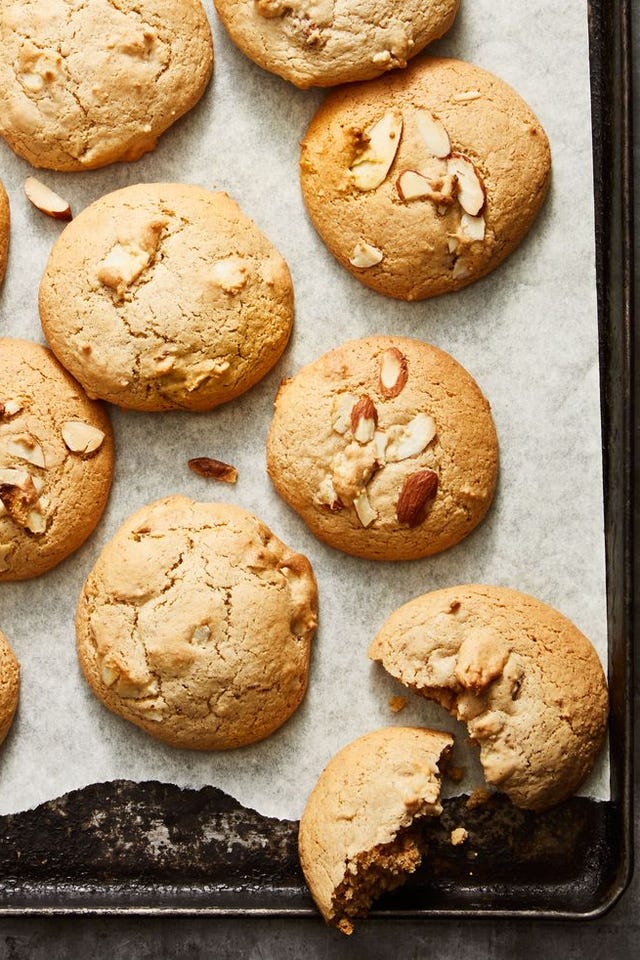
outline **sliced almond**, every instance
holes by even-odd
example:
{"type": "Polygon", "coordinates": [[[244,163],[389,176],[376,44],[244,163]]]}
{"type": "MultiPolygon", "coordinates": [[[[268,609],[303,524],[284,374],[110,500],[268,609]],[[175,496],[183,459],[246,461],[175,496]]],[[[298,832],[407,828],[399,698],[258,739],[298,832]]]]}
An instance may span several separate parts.
{"type": "Polygon", "coordinates": [[[373,447],[375,454],[376,460],[379,466],[383,466],[386,461],[386,450],[388,442],[388,437],[385,431],[381,430],[376,430],[373,439],[373,447]]]}
{"type": "Polygon", "coordinates": [[[458,181],[458,200],[464,211],[471,216],[475,216],[480,213],[485,203],[485,192],[483,184],[472,161],[462,154],[454,153],[447,161],[448,172],[456,176],[458,181]]]}
{"type": "Polygon", "coordinates": [[[423,452],[436,436],[436,425],[432,417],[423,413],[419,413],[409,423],[399,429],[388,445],[386,455],[388,462],[398,462],[417,455],[423,452]]]}
{"type": "Polygon", "coordinates": [[[3,439],[2,446],[9,455],[26,461],[31,464],[40,468],[44,468],[46,464],[43,450],[38,440],[29,434],[17,437],[7,437],[3,439]]]}
{"type": "Polygon", "coordinates": [[[371,505],[366,490],[364,490],[353,500],[353,505],[362,526],[366,528],[376,519],[378,515],[376,510],[371,505]]]}
{"type": "Polygon", "coordinates": [[[352,266],[362,269],[367,269],[378,264],[384,259],[384,255],[380,249],[370,244],[361,238],[355,245],[351,257],[348,259],[352,266]]]}
{"type": "Polygon", "coordinates": [[[8,400],[4,402],[0,402],[0,419],[5,418],[9,418],[22,411],[23,407],[22,403],[17,400],[8,400]]]}
{"type": "Polygon", "coordinates": [[[357,397],[349,393],[339,394],[334,400],[333,407],[333,414],[332,429],[340,435],[344,435],[350,427],[351,423],[351,413],[354,405],[357,401],[357,397]]]}
{"type": "Polygon", "coordinates": [[[107,665],[103,663],[100,668],[100,675],[103,682],[107,687],[113,686],[119,678],[119,672],[107,665]]]}
{"type": "Polygon", "coordinates": [[[371,398],[367,395],[363,395],[354,406],[351,412],[351,427],[354,439],[363,444],[370,442],[374,436],[378,421],[378,416],[376,408],[371,398]]]}
{"type": "Polygon", "coordinates": [[[36,508],[29,511],[25,525],[30,531],[36,534],[43,534],[46,530],[46,520],[40,510],[36,508]]]}
{"type": "Polygon", "coordinates": [[[382,353],[379,378],[379,391],[384,398],[391,399],[397,397],[401,392],[406,384],[408,377],[408,368],[407,359],[397,347],[390,347],[382,353]]]}
{"type": "Polygon", "coordinates": [[[435,498],[438,488],[438,475],[433,470],[424,469],[410,475],[405,481],[398,500],[396,513],[399,522],[413,528],[420,524],[424,517],[424,512],[429,503],[435,498]]]}
{"type": "Polygon", "coordinates": [[[464,259],[460,258],[454,263],[452,274],[453,279],[467,279],[471,274],[471,269],[464,259]]]}
{"type": "Polygon", "coordinates": [[[344,505],[340,500],[335,490],[332,479],[328,474],[320,484],[315,500],[318,505],[327,508],[333,512],[337,512],[343,509],[344,505]]]}
{"type": "Polygon", "coordinates": [[[350,166],[355,186],[362,191],[368,191],[376,188],[384,182],[392,165],[399,147],[403,124],[402,117],[397,111],[388,111],[384,116],[365,131],[366,146],[350,166]]]}
{"type": "Polygon", "coordinates": [[[206,624],[196,627],[191,638],[192,642],[201,643],[205,643],[211,638],[211,628],[206,624]]]}
{"type": "Polygon", "coordinates": [[[460,228],[466,237],[473,241],[480,241],[484,240],[486,228],[485,219],[483,215],[475,216],[471,216],[467,213],[463,213],[461,219],[460,228]]]}
{"type": "Polygon", "coordinates": [[[404,170],[400,174],[396,182],[396,189],[401,200],[407,201],[426,198],[431,196],[433,191],[429,180],[421,174],[413,170],[404,170]]]}
{"type": "Polygon", "coordinates": [[[71,452],[81,454],[89,454],[94,452],[99,449],[103,442],[105,437],[104,432],[93,426],[82,421],[65,421],[62,426],[61,431],[63,439],[66,445],[71,452]]]}
{"type": "Polygon", "coordinates": [[[448,251],[450,254],[454,254],[458,251],[459,245],[459,239],[454,235],[449,236],[447,241],[448,251]]]}
{"type": "Polygon", "coordinates": [[[416,113],[416,124],[421,137],[430,153],[434,156],[440,158],[445,158],[450,154],[451,150],[450,138],[444,126],[440,120],[436,118],[427,110],[418,110],[416,113]]]}
{"type": "Polygon", "coordinates": [[[40,181],[34,177],[28,177],[24,183],[25,194],[34,206],[42,212],[55,219],[67,221],[72,220],[72,212],[69,203],[40,181]]]}
{"type": "Polygon", "coordinates": [[[43,533],[46,528],[46,521],[41,511],[37,492],[30,474],[26,470],[10,469],[0,470],[0,500],[4,506],[7,513],[17,525],[27,529],[34,533],[43,533]]]}
{"type": "Polygon", "coordinates": [[[473,101],[479,99],[482,95],[480,91],[475,89],[473,90],[464,91],[453,94],[452,99],[456,102],[468,102],[473,101]]]}

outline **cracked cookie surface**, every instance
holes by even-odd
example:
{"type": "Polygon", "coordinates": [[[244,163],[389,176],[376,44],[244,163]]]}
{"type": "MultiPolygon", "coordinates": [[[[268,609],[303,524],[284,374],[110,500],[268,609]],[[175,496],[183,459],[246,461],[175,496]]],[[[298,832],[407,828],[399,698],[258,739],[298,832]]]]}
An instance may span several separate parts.
{"type": "Polygon", "coordinates": [[[396,74],[330,93],[313,118],[302,143],[300,174],[304,201],[315,228],[338,261],[360,281],[380,293],[410,302],[462,288],[497,267],[529,231],[542,205],[550,179],[550,151],[545,131],[524,101],[502,81],[478,67],[458,60],[425,58],[396,74]]]}
{"type": "Polygon", "coordinates": [[[480,757],[487,782],[509,796],[516,806],[536,810],[545,809],[571,796],[589,773],[603,742],[608,712],[607,684],[597,653],[588,639],[562,614],[533,597],[500,586],[462,585],[429,593],[414,599],[391,614],[370,646],[369,656],[405,685],[442,705],[466,724],[471,737],[480,746],[480,757]]]}
{"type": "Polygon", "coordinates": [[[345,552],[370,559],[407,560],[434,554],[456,544],[482,520],[492,501],[497,479],[498,454],[497,439],[489,404],[468,372],[449,355],[430,344],[406,338],[378,336],[345,343],[302,369],[292,380],[284,381],[278,393],[267,441],[267,470],[278,492],[299,514],[318,538],[345,552]]]}
{"type": "Polygon", "coordinates": [[[145,410],[207,410],[236,397],[258,382],[278,360],[288,342],[293,320],[293,288],[287,264],[274,247],[227,195],[184,184],[139,184],[110,193],[89,206],[67,226],[53,248],[40,286],[40,313],[45,334],[56,355],[90,394],[126,408],[145,410]]]}
{"type": "Polygon", "coordinates": [[[371,732],[346,745],[331,759],[321,774],[309,797],[300,821],[299,850],[302,868],[311,893],[325,920],[349,935],[353,929],[353,919],[365,916],[372,901],[383,892],[399,886],[420,864],[422,853],[418,838],[409,831],[423,817],[441,815],[439,764],[452,748],[453,738],[447,733],[412,727],[390,727],[371,732]]]}
{"type": "Polygon", "coordinates": [[[0,630],[0,744],[4,741],[9,731],[18,705],[20,682],[20,670],[18,662],[5,636],[0,630]]]}
{"type": "Polygon", "coordinates": [[[6,0],[0,7],[0,133],[18,154],[37,167],[66,171],[92,169],[117,161],[133,161],[154,148],[160,135],[199,101],[212,73],[213,49],[209,24],[200,0],[182,0],[179,4],[158,0],[6,0]]]}
{"type": "Polygon", "coordinates": [[[0,182],[0,284],[2,284],[6,270],[8,253],[10,226],[10,212],[9,201],[5,190],[1,180],[0,182]]]}
{"type": "Polygon", "coordinates": [[[234,748],[263,739],[283,724],[299,706],[306,690],[312,637],[317,623],[317,586],[308,559],[291,551],[258,518],[232,505],[195,502],[183,496],[173,496],[145,506],[129,517],[103,551],[84,586],[77,610],[77,649],[82,670],[94,692],[107,708],[172,746],[208,750],[234,748]]]}
{"type": "Polygon", "coordinates": [[[327,86],[376,77],[389,70],[403,66],[430,42],[444,35],[453,23],[460,0],[397,0],[393,3],[380,3],[375,0],[215,0],[217,11],[232,39],[243,52],[260,66],[283,77],[299,87],[327,86]]]}
{"type": "Polygon", "coordinates": [[[50,351],[33,342],[0,338],[0,542],[0,582],[34,577],[54,567],[83,543],[98,523],[107,501],[113,473],[114,447],[110,421],[102,405],[89,400],[83,390],[60,365],[50,351]]]}

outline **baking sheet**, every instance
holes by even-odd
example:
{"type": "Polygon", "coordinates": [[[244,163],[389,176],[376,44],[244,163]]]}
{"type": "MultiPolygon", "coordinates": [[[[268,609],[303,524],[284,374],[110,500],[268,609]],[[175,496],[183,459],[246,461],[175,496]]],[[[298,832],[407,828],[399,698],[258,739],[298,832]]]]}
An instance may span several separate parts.
{"type": "MultiPolygon", "coordinates": [[[[432,704],[411,696],[404,712],[393,715],[387,701],[402,690],[367,660],[366,650],[373,633],[395,607],[421,592],[450,584],[477,581],[502,584],[529,592],[559,608],[589,636],[606,664],[606,621],[587,23],[583,4],[568,5],[560,33],[550,0],[535,0],[523,7],[504,0],[467,0],[451,33],[430,51],[474,61],[512,84],[538,114],[550,137],[554,166],[551,194],[531,235],[494,275],[461,292],[416,304],[401,304],[367,291],[334,262],[306,219],[297,184],[298,143],[323,93],[298,91],[244,59],[221,30],[208,0],[217,57],[212,84],[199,107],[164,136],[155,152],[136,163],[80,174],[39,173],[39,177],[70,200],[76,212],[110,189],[141,181],[179,180],[229,192],[289,260],[296,291],[296,325],[291,345],[279,365],[262,383],[234,403],[205,415],[112,413],[117,443],[116,481],[105,517],[88,544],[58,568],[36,581],[0,585],[0,623],[22,663],[22,700],[14,728],[0,754],[0,814],[21,810],[89,783],[111,779],[159,780],[192,787],[213,784],[265,815],[296,819],[324,763],[346,742],[370,729],[392,723],[430,724],[451,730],[463,741],[465,730],[432,704]],[[238,751],[212,755],[171,750],[106,711],[87,689],[76,662],[72,616],[81,585],[105,541],[131,511],[148,501],[177,491],[198,499],[230,501],[255,512],[286,542],[309,556],[319,582],[321,611],[307,699],[291,720],[267,741],[238,751]],[[402,564],[377,564],[342,555],[317,542],[271,489],[264,467],[264,443],[278,381],[346,338],[388,332],[423,338],[452,353],[474,375],[491,402],[501,444],[501,475],[497,499],[487,519],[468,540],[439,557],[402,564]],[[186,468],[188,458],[201,455],[217,456],[239,467],[236,488],[201,480],[186,468]]],[[[0,300],[0,334],[41,340],[36,291],[49,249],[62,228],[29,206],[21,190],[30,167],[0,142],[0,173],[12,201],[13,226],[10,265],[0,300]]],[[[603,799],[609,796],[607,759],[604,754],[582,792],[603,799]]],[[[455,789],[467,792],[480,780],[474,759],[464,761],[469,776],[455,789]]]]}

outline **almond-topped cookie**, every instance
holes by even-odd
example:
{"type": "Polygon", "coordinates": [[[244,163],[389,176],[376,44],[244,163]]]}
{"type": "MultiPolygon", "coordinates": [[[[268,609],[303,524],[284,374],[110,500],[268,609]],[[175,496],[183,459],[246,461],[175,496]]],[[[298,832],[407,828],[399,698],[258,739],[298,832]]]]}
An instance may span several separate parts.
{"type": "Polygon", "coordinates": [[[545,197],[550,177],[550,149],[544,130],[525,102],[505,83],[480,68],[458,60],[425,58],[390,76],[331,92],[318,110],[303,139],[300,166],[301,185],[306,207],[317,231],[340,263],[363,283],[381,293],[404,300],[418,300],[460,288],[494,269],[518,244],[531,227],[545,197]]]}
{"type": "Polygon", "coordinates": [[[83,390],[60,365],[50,351],[30,341],[0,338],[0,582],[33,577],[51,569],[81,545],[97,525],[106,504],[113,474],[114,446],[109,417],[102,405],[89,400],[83,390]]]}
{"type": "Polygon", "coordinates": [[[284,382],[279,391],[267,442],[267,470],[278,492],[299,514],[318,538],[345,552],[370,559],[403,560],[431,555],[454,545],[473,530],[488,510],[496,486],[498,458],[497,438],[488,403],[470,374],[448,354],[425,342],[406,338],[376,336],[343,344],[302,369],[293,379],[284,382]]]}
{"type": "Polygon", "coordinates": [[[4,741],[10,729],[18,705],[20,682],[20,668],[14,653],[2,632],[0,630],[0,744],[4,741]]]}
{"type": "Polygon", "coordinates": [[[480,758],[487,782],[524,809],[542,810],[568,798],[580,785],[592,767],[603,741],[608,715],[607,683],[597,653],[588,639],[562,614],[533,597],[506,588],[473,584],[446,588],[417,597],[391,614],[370,646],[369,656],[410,689],[441,704],[466,725],[470,736],[480,747],[480,758]]]}
{"type": "Polygon", "coordinates": [[[441,815],[440,795],[441,765],[451,750],[454,740],[449,734],[422,728],[390,727],[371,732],[346,745],[330,761],[321,774],[308,800],[300,821],[299,851],[302,868],[311,893],[326,922],[348,934],[352,933],[355,919],[365,917],[373,901],[385,892],[399,887],[420,864],[424,846],[420,837],[420,819],[441,815]]]}
{"type": "Polygon", "coordinates": [[[138,184],[108,194],[87,207],[65,228],[53,248],[40,287],[40,311],[44,332],[55,354],[90,394],[126,408],[157,411],[170,409],[207,410],[236,397],[258,382],[278,360],[288,342],[293,321],[293,288],[288,266],[276,249],[230,197],[188,184],[138,184]]]}
{"type": "Polygon", "coordinates": [[[403,67],[430,42],[441,37],[452,26],[460,0],[397,0],[381,3],[377,0],[215,0],[217,11],[235,44],[260,66],[283,77],[299,87],[328,86],[376,77],[389,70],[403,67]]]}
{"type": "Polygon", "coordinates": [[[154,148],[160,135],[199,101],[210,78],[213,64],[212,40],[208,20],[200,0],[180,0],[180,4],[160,0],[5,0],[0,5],[0,133],[15,152],[36,167],[65,171],[93,169],[117,161],[133,161],[154,148]]]}
{"type": "Polygon", "coordinates": [[[7,262],[9,241],[10,223],[10,210],[8,198],[1,180],[0,182],[0,284],[2,283],[5,274],[7,262]]]}
{"type": "Polygon", "coordinates": [[[312,638],[317,624],[317,588],[309,560],[287,548],[258,518],[232,504],[196,503],[185,496],[172,496],[143,507],[128,518],[103,550],[82,591],[76,615],[78,657],[86,679],[104,706],[171,746],[203,750],[228,749],[259,741],[279,728],[296,711],[306,692],[312,638]]]}

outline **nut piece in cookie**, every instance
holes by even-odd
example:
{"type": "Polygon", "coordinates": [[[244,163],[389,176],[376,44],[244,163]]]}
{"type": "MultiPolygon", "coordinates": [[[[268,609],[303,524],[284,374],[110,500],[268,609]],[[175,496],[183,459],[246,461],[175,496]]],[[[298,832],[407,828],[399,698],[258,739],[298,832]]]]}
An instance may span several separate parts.
{"type": "MultiPolygon", "coordinates": [[[[45,3],[4,0],[0,6],[0,134],[15,152],[36,167],[64,171],[78,171],[101,167],[117,161],[134,161],[155,147],[160,135],[199,101],[210,78],[214,59],[209,22],[200,0],[183,0],[178,4],[161,0],[114,1],[110,0],[49,0],[45,3]]],[[[41,185],[28,193],[35,205],[55,216],[68,216],[63,205],[61,209],[41,185]]]]}
{"type": "Polygon", "coordinates": [[[299,513],[317,537],[342,551],[371,559],[400,560],[428,556],[456,544],[481,521],[489,507],[496,485],[498,451],[495,430],[488,403],[471,377],[451,356],[424,342],[396,337],[372,337],[346,343],[299,371],[279,388],[267,441],[267,469],[277,491],[299,513]]]}
{"type": "Polygon", "coordinates": [[[463,585],[426,594],[400,607],[387,620],[370,646],[369,656],[409,688],[441,704],[466,725],[470,736],[479,745],[481,762],[487,782],[523,809],[542,810],[570,797],[588,775],[602,744],[607,723],[608,701],[606,680],[597,653],[587,638],[566,617],[532,597],[502,587],[463,585]]]}
{"type": "Polygon", "coordinates": [[[240,49],[260,66],[284,78],[299,87],[328,86],[376,77],[395,68],[402,68],[430,42],[444,35],[453,23],[460,0],[396,0],[382,9],[377,0],[215,0],[217,11],[231,38],[240,49]]]}
{"type": "Polygon", "coordinates": [[[184,184],[138,184],[103,196],[80,213],[65,229],[54,246],[41,283],[39,301],[43,330],[56,356],[89,393],[125,408],[158,411],[171,409],[207,410],[238,396],[258,382],[279,359],[288,342],[293,321],[293,286],[287,264],[270,242],[227,195],[184,184]]]}
{"type": "Polygon", "coordinates": [[[102,552],[86,582],[76,611],[77,649],[82,670],[93,691],[108,709],[172,746],[203,750],[224,750],[256,742],[273,733],[295,712],[307,688],[311,642],[317,623],[317,588],[310,564],[304,556],[292,552],[259,519],[232,505],[195,502],[185,497],[175,496],[147,505],[128,518],[102,552]]]}
{"type": "Polygon", "coordinates": [[[9,644],[0,630],[0,744],[5,740],[10,728],[18,705],[20,681],[20,670],[18,662],[9,644]]]}
{"type": "Polygon", "coordinates": [[[496,268],[530,230],[548,190],[551,163],[548,140],[539,122],[519,96],[501,80],[468,63],[447,59],[422,59],[394,76],[337,90],[325,99],[309,126],[301,147],[300,171],[302,192],[311,220],[330,251],[356,278],[380,293],[405,300],[418,300],[461,288],[496,268]]]}
{"type": "Polygon", "coordinates": [[[449,734],[421,728],[389,727],[365,735],[345,746],[323,770],[308,800],[300,821],[299,840],[300,860],[307,884],[325,921],[349,935],[353,930],[354,920],[366,916],[373,901],[383,893],[398,888],[420,864],[422,857],[420,822],[422,818],[440,815],[440,764],[450,752],[454,740],[449,734]]]}
{"type": "Polygon", "coordinates": [[[112,433],[108,416],[102,405],[89,400],[83,390],[60,365],[50,351],[33,342],[0,338],[0,553],[0,581],[27,579],[48,571],[81,545],[97,524],[105,507],[112,479],[114,454],[112,433]]]}

